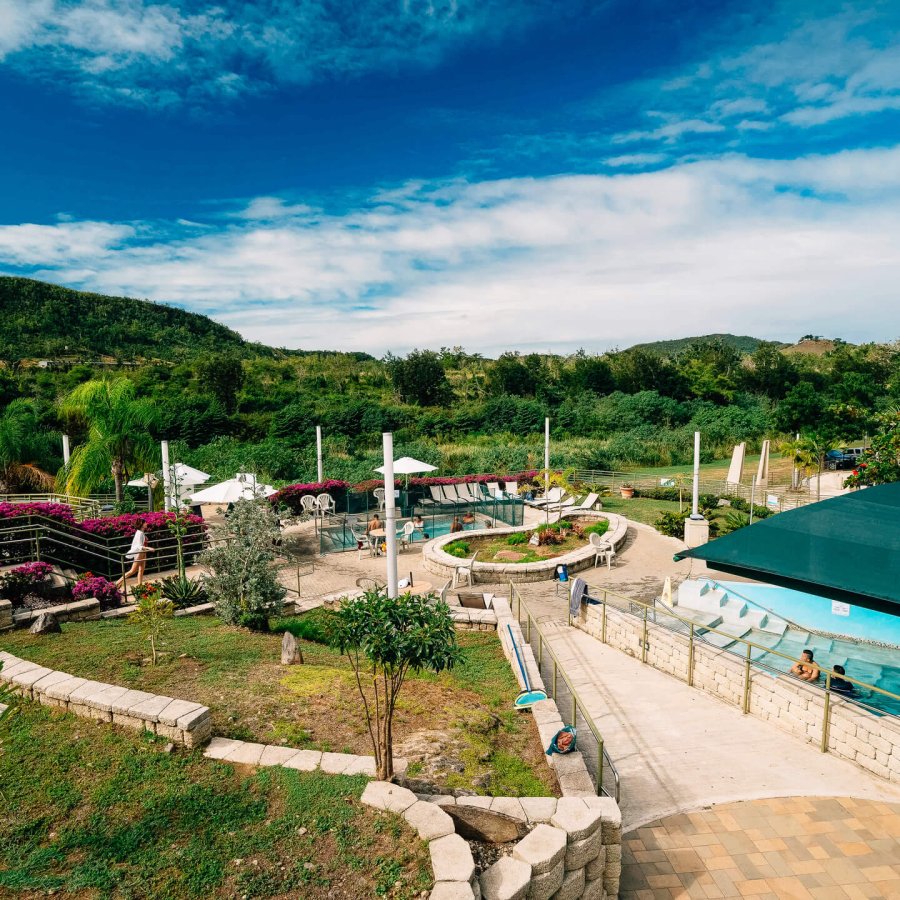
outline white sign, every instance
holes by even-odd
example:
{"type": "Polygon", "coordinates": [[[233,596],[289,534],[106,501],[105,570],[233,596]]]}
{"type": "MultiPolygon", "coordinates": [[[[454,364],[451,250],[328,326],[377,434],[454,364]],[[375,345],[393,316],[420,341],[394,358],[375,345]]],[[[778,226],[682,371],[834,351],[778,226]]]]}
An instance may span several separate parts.
{"type": "Polygon", "coordinates": [[[770,506],[779,506],[779,498],[777,495],[769,494],[768,493],[766,503],[770,506]]]}
{"type": "Polygon", "coordinates": [[[534,532],[529,540],[529,545],[534,546],[539,546],[540,542],[539,536],[534,532]]]}
{"type": "Polygon", "coordinates": [[[850,604],[832,599],[832,614],[840,616],[849,617],[851,608],[850,604]]]}
{"type": "Polygon", "coordinates": [[[660,478],[660,486],[665,487],[675,487],[675,480],[670,478],[660,478]]]}

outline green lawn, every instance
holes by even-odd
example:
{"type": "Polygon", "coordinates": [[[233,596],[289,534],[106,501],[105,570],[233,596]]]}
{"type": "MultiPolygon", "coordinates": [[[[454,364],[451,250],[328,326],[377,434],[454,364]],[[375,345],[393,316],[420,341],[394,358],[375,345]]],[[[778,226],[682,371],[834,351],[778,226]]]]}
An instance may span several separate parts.
{"type": "MultiPolygon", "coordinates": [[[[638,497],[629,499],[624,499],[619,496],[603,496],[601,500],[603,510],[609,512],[624,516],[632,520],[653,526],[658,518],[665,512],[679,512],[679,503],[675,501],[658,500],[638,497]]],[[[685,501],[681,509],[686,519],[690,512],[690,493],[686,492],[685,501]]],[[[713,514],[714,519],[721,518],[729,512],[729,508],[722,508],[713,514]]]]}
{"type": "MultiPolygon", "coordinates": [[[[149,650],[136,626],[122,620],[64,624],[61,636],[32,636],[22,631],[0,635],[1,648],[43,665],[81,676],[199,702],[210,707],[215,735],[315,749],[366,754],[373,753],[349,661],[321,643],[301,639],[305,665],[286,667],[280,665],[281,630],[289,629],[299,635],[317,636],[325,612],[318,612],[279,621],[273,634],[262,634],[224,625],[215,617],[183,617],[169,622],[161,645],[165,653],[157,667],[148,664],[149,650]]],[[[398,702],[394,723],[395,746],[425,731],[446,732],[465,771],[448,771],[441,782],[448,787],[470,787],[482,793],[533,796],[554,793],[554,781],[546,766],[542,747],[531,716],[514,711],[512,705],[519,688],[494,632],[460,632],[459,640],[464,652],[463,662],[451,672],[439,675],[411,674],[398,702]]]]}
{"type": "Polygon", "coordinates": [[[271,768],[250,774],[188,752],[165,753],[165,742],[23,703],[18,712],[0,722],[0,896],[35,897],[56,893],[85,898],[221,898],[245,897],[342,898],[353,900],[381,896],[412,898],[429,888],[431,880],[427,848],[398,817],[378,813],[358,803],[366,779],[271,768]]]}

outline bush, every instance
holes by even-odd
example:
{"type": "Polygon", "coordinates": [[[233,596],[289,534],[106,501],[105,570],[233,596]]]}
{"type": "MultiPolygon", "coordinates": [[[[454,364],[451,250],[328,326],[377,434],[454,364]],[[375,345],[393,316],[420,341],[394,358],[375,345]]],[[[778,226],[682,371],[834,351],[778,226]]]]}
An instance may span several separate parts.
{"type": "Polygon", "coordinates": [[[457,540],[446,545],[444,549],[448,554],[457,558],[468,558],[470,555],[470,546],[468,542],[461,540],[457,540]]]}
{"type": "Polygon", "coordinates": [[[216,606],[216,613],[228,624],[241,626],[260,631],[268,631],[269,617],[279,614],[286,591],[277,578],[274,548],[280,536],[276,513],[267,500],[241,500],[235,504],[219,531],[220,543],[201,554],[201,562],[212,570],[205,583],[207,593],[216,606]]]}
{"type": "Polygon", "coordinates": [[[507,537],[507,544],[511,546],[516,546],[526,544],[529,539],[529,534],[522,532],[512,534],[507,537]]]}
{"type": "Polygon", "coordinates": [[[750,524],[749,514],[736,510],[732,510],[725,515],[720,525],[720,534],[727,534],[737,530],[750,524]]]}
{"type": "MultiPolygon", "coordinates": [[[[634,496],[649,499],[679,502],[679,489],[676,487],[652,487],[650,488],[635,488],[634,496]]],[[[682,497],[686,498],[690,497],[690,486],[686,485],[682,492],[682,497]]]]}
{"type": "Polygon", "coordinates": [[[44,562],[33,562],[15,568],[0,576],[0,597],[9,600],[15,608],[24,605],[27,599],[42,599],[48,594],[49,582],[49,577],[53,570],[53,566],[44,562]]]}
{"type": "Polygon", "coordinates": [[[166,600],[171,601],[176,609],[181,609],[199,605],[207,602],[208,598],[204,584],[202,580],[174,575],[162,579],[159,583],[161,597],[166,600]]]}
{"type": "Polygon", "coordinates": [[[111,609],[122,605],[123,596],[114,582],[100,576],[95,576],[90,573],[84,573],[73,586],[72,595],[74,600],[78,601],[92,598],[98,600],[102,609],[111,609]]]}
{"type": "MultiPolygon", "coordinates": [[[[750,508],[750,502],[743,498],[738,496],[727,496],[723,498],[728,500],[732,509],[749,514],[750,508]]],[[[774,513],[767,507],[754,504],[753,509],[754,519],[761,519],[769,517],[774,513]]]]}
{"type": "Polygon", "coordinates": [[[297,638],[325,645],[330,643],[332,631],[335,625],[335,613],[329,610],[319,609],[306,614],[301,617],[287,621],[284,625],[284,631],[290,632],[297,638]]]}
{"type": "Polygon", "coordinates": [[[685,524],[685,518],[684,514],[673,511],[664,513],[654,522],[654,526],[661,534],[682,539],[684,538],[685,524]]]}
{"type": "Polygon", "coordinates": [[[593,524],[584,527],[582,530],[583,536],[588,536],[592,534],[602,535],[606,533],[609,527],[609,520],[601,520],[593,524]]]}

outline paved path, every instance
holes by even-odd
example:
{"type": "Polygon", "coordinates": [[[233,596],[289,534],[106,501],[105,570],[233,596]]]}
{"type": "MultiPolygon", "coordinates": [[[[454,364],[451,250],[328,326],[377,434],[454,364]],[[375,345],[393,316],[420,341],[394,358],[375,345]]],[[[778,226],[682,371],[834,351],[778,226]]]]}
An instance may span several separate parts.
{"type": "Polygon", "coordinates": [[[755,897],[761,900],[844,900],[848,898],[900,898],[900,805],[867,800],[840,798],[811,799],[787,798],[734,803],[651,822],[624,836],[620,900],[654,900],[666,898],[712,898],[755,897]]]}

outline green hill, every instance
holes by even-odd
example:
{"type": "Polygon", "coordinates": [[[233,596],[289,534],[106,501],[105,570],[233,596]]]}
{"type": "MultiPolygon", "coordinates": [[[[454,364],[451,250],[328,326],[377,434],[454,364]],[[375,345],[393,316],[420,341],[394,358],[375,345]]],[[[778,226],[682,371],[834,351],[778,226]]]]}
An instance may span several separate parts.
{"type": "Polygon", "coordinates": [[[246,342],[239,334],[205,316],[150,301],[88,293],[25,278],[0,276],[0,359],[13,362],[23,359],[89,359],[107,356],[120,361],[143,359],[178,360],[212,350],[233,350],[253,355],[273,352],[266,348],[246,342]]]}
{"type": "Polygon", "coordinates": [[[762,344],[767,342],[761,339],[746,335],[735,335],[728,333],[722,334],[713,334],[637,344],[628,349],[639,349],[655,353],[664,356],[674,356],[685,350],[694,343],[707,343],[719,341],[736,349],[743,354],[751,354],[762,344]]]}

